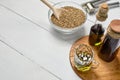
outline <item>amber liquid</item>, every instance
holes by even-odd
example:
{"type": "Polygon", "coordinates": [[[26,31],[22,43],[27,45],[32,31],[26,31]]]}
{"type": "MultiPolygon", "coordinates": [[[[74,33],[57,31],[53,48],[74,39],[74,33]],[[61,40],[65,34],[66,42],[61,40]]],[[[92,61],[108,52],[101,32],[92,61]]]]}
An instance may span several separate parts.
{"type": "Polygon", "coordinates": [[[113,38],[108,34],[107,34],[104,40],[100,50],[99,57],[103,59],[105,61],[109,62],[113,60],[116,56],[117,52],[115,52],[117,48],[119,43],[119,39],[115,39],[113,38]]]}
{"type": "Polygon", "coordinates": [[[97,45],[95,44],[100,44],[101,42],[101,38],[104,34],[104,29],[103,29],[101,24],[96,24],[92,26],[91,29],[89,36],[89,44],[95,46],[97,45]]]}

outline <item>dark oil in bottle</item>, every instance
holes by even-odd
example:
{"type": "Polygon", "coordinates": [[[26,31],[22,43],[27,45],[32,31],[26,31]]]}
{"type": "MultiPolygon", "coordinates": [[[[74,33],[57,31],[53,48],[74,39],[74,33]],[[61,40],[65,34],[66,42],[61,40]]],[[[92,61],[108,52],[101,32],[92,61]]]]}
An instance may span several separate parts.
{"type": "Polygon", "coordinates": [[[108,62],[112,61],[116,56],[117,52],[116,53],[116,49],[119,45],[118,46],[119,42],[119,39],[115,39],[113,38],[108,34],[107,34],[104,40],[102,45],[98,56],[104,60],[108,62]]]}
{"type": "Polygon", "coordinates": [[[104,30],[101,24],[96,24],[92,26],[90,31],[89,38],[89,44],[95,46],[102,44],[101,43],[101,38],[104,34],[104,30]]]}

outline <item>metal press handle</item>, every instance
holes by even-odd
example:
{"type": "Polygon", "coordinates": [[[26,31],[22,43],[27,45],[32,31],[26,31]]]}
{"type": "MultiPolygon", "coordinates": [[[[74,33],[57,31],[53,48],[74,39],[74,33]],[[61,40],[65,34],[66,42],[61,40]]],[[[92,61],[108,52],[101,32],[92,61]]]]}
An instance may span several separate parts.
{"type": "Polygon", "coordinates": [[[92,5],[95,7],[96,7],[100,4],[108,1],[110,0],[97,0],[93,2],[92,1],[92,5]]]}
{"type": "MultiPolygon", "coordinates": [[[[112,3],[108,3],[108,5],[110,9],[113,8],[120,7],[120,2],[114,2],[112,3]]],[[[99,8],[99,5],[94,7],[97,8],[95,9],[99,8]]]]}
{"type": "Polygon", "coordinates": [[[110,9],[113,8],[119,7],[120,6],[120,2],[116,2],[112,3],[109,3],[108,5],[110,9]]]}

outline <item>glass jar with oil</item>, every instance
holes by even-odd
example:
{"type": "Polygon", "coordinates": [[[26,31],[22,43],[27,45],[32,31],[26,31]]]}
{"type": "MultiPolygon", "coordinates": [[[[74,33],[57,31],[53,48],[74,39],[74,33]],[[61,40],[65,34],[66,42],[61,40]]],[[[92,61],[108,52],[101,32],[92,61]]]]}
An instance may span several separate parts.
{"type": "MultiPolygon", "coordinates": [[[[89,71],[91,68],[94,62],[95,65],[98,65],[98,62],[94,60],[93,49],[92,51],[91,47],[85,44],[81,44],[75,48],[74,62],[76,69],[82,72],[89,71]]],[[[98,66],[93,66],[96,67],[98,66]]]]}
{"type": "Polygon", "coordinates": [[[104,34],[104,30],[105,31],[103,27],[102,28],[102,24],[96,24],[92,26],[90,31],[89,38],[89,44],[93,46],[99,46],[102,42],[102,40],[101,39],[104,34]]]}
{"type": "Polygon", "coordinates": [[[107,62],[109,62],[113,61],[116,57],[118,52],[117,53],[117,49],[119,49],[120,45],[120,20],[118,19],[114,19],[116,20],[112,20],[107,29],[107,33],[105,37],[101,46],[100,51],[98,55],[101,59],[107,62]]]}

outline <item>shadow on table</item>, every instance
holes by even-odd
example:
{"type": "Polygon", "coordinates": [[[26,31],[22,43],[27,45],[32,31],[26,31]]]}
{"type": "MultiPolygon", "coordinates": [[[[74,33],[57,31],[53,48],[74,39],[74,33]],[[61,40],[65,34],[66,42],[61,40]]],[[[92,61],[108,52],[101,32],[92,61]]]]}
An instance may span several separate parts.
{"type": "Polygon", "coordinates": [[[50,31],[53,35],[55,37],[60,40],[66,41],[70,43],[72,43],[83,36],[85,36],[85,28],[83,27],[80,29],[81,30],[71,34],[66,34],[58,32],[58,31],[53,28],[52,27],[51,25],[51,30],[50,31]]]}

